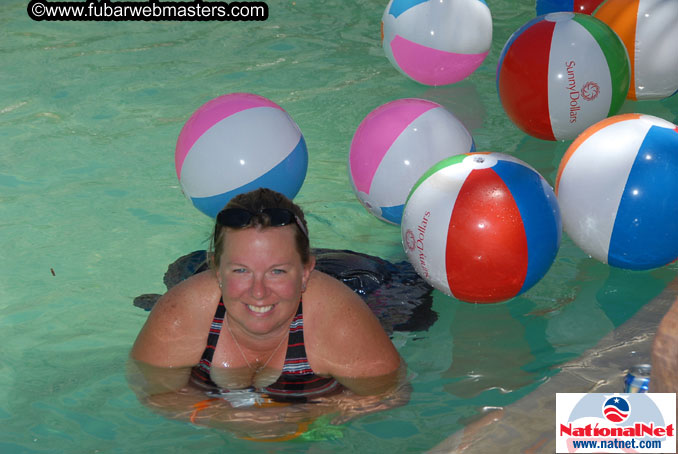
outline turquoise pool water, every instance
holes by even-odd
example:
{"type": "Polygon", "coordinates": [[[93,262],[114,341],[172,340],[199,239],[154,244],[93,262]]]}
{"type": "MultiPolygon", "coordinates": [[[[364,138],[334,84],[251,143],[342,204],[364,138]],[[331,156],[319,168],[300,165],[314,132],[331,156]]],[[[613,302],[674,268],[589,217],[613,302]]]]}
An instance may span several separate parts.
{"type": "MultiPolygon", "coordinates": [[[[525,136],[506,118],[497,98],[494,77],[499,52],[512,32],[535,14],[533,1],[488,0],[494,19],[494,43],[487,61],[467,80],[448,87],[427,88],[402,77],[384,57],[379,40],[379,23],[386,0],[272,0],[267,22],[125,22],[33,22],[26,13],[26,0],[4,0],[0,6],[0,251],[0,453],[133,452],[245,452],[265,449],[286,452],[424,452],[491,407],[504,406],[527,394],[557,370],[558,365],[577,356],[662,291],[676,273],[676,263],[650,272],[630,272],[610,268],[588,258],[565,235],[559,255],[546,277],[525,295],[504,304],[475,306],[463,303],[436,292],[433,305],[440,318],[428,332],[396,333],[393,339],[408,364],[414,389],[409,405],[316,432],[318,440],[262,445],[233,438],[229,434],[164,419],[139,404],[125,382],[124,365],[130,347],[147,314],[131,305],[136,295],[163,291],[162,276],[168,264],[183,254],[205,247],[211,223],[183,197],[174,172],[174,145],[182,124],[199,105],[219,95],[240,90],[268,97],[286,109],[301,128],[310,152],[309,174],[296,200],[307,210],[314,246],[355,250],[397,261],[404,260],[398,229],[371,217],[353,196],[345,169],[351,138],[362,118],[378,105],[401,97],[422,97],[444,104],[471,129],[478,149],[511,153],[535,167],[553,184],[558,163],[569,143],[550,143],[525,136]]],[[[678,122],[678,96],[662,101],[625,103],[622,112],[643,112],[678,122]]]]}

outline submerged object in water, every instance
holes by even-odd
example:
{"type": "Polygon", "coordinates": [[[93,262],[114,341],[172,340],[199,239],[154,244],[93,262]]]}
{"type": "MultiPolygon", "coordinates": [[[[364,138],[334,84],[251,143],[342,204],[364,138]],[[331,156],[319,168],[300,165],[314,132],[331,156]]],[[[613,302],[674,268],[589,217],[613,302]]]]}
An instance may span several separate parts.
{"type": "MultiPolygon", "coordinates": [[[[378,257],[347,250],[319,249],[312,249],[317,261],[315,268],[338,279],[348,286],[364,300],[379,320],[386,332],[390,334],[395,331],[419,331],[428,330],[437,319],[437,313],[432,310],[432,287],[421,278],[407,261],[394,264],[378,257]]],[[[204,249],[182,256],[170,265],[164,276],[164,282],[168,289],[191,276],[208,269],[207,253],[204,249]]],[[[133,304],[149,312],[161,295],[157,294],[144,294],[135,298],[133,304]]]]}

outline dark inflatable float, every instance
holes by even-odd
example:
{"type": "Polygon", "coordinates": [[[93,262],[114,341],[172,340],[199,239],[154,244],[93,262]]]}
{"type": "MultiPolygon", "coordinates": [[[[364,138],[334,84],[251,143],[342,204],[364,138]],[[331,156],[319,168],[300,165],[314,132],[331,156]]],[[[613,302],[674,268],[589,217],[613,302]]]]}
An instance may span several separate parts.
{"type": "MultiPolygon", "coordinates": [[[[421,278],[407,261],[392,263],[378,257],[347,250],[313,249],[316,260],[316,268],[342,281],[356,293],[361,296],[376,316],[387,333],[391,334],[395,331],[424,331],[431,327],[437,319],[437,314],[432,308],[432,287],[421,278]]],[[[198,250],[181,257],[169,266],[164,276],[164,283],[168,289],[192,275],[208,269],[206,250],[198,250]]],[[[149,311],[161,295],[157,294],[144,294],[135,298],[133,305],[149,311]]]]}

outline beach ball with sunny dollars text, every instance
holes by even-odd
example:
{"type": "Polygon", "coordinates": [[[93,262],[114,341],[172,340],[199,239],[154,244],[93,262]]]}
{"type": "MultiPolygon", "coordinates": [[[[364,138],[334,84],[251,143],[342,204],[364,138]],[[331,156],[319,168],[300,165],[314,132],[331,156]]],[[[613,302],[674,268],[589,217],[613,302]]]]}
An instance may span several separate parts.
{"type": "Polygon", "coordinates": [[[601,21],[589,15],[569,12],[559,12],[540,16],[528,22],[511,35],[500,55],[497,71],[497,88],[501,103],[509,118],[522,130],[532,136],[546,140],[571,140],[592,124],[617,113],[624,101],[629,85],[629,61],[623,44],[612,29],[601,21]]]}
{"type": "Polygon", "coordinates": [[[553,263],[560,245],[561,223],[558,205],[553,190],[539,173],[521,160],[502,153],[469,153],[448,158],[436,164],[423,175],[412,189],[406,204],[401,225],[402,242],[407,258],[419,275],[437,289],[460,300],[475,303],[492,303],[507,300],[525,292],[541,280],[553,263]]]}

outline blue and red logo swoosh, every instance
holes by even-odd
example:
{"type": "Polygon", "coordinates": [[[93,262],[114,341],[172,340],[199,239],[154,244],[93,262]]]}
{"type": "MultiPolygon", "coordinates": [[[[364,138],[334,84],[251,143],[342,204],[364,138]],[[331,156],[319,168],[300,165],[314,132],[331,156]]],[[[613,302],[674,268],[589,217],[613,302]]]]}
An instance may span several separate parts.
{"type": "Polygon", "coordinates": [[[607,400],[603,406],[603,413],[606,419],[610,421],[615,423],[619,423],[625,421],[629,417],[630,413],[630,407],[628,403],[625,399],[621,397],[616,396],[607,400]]]}

